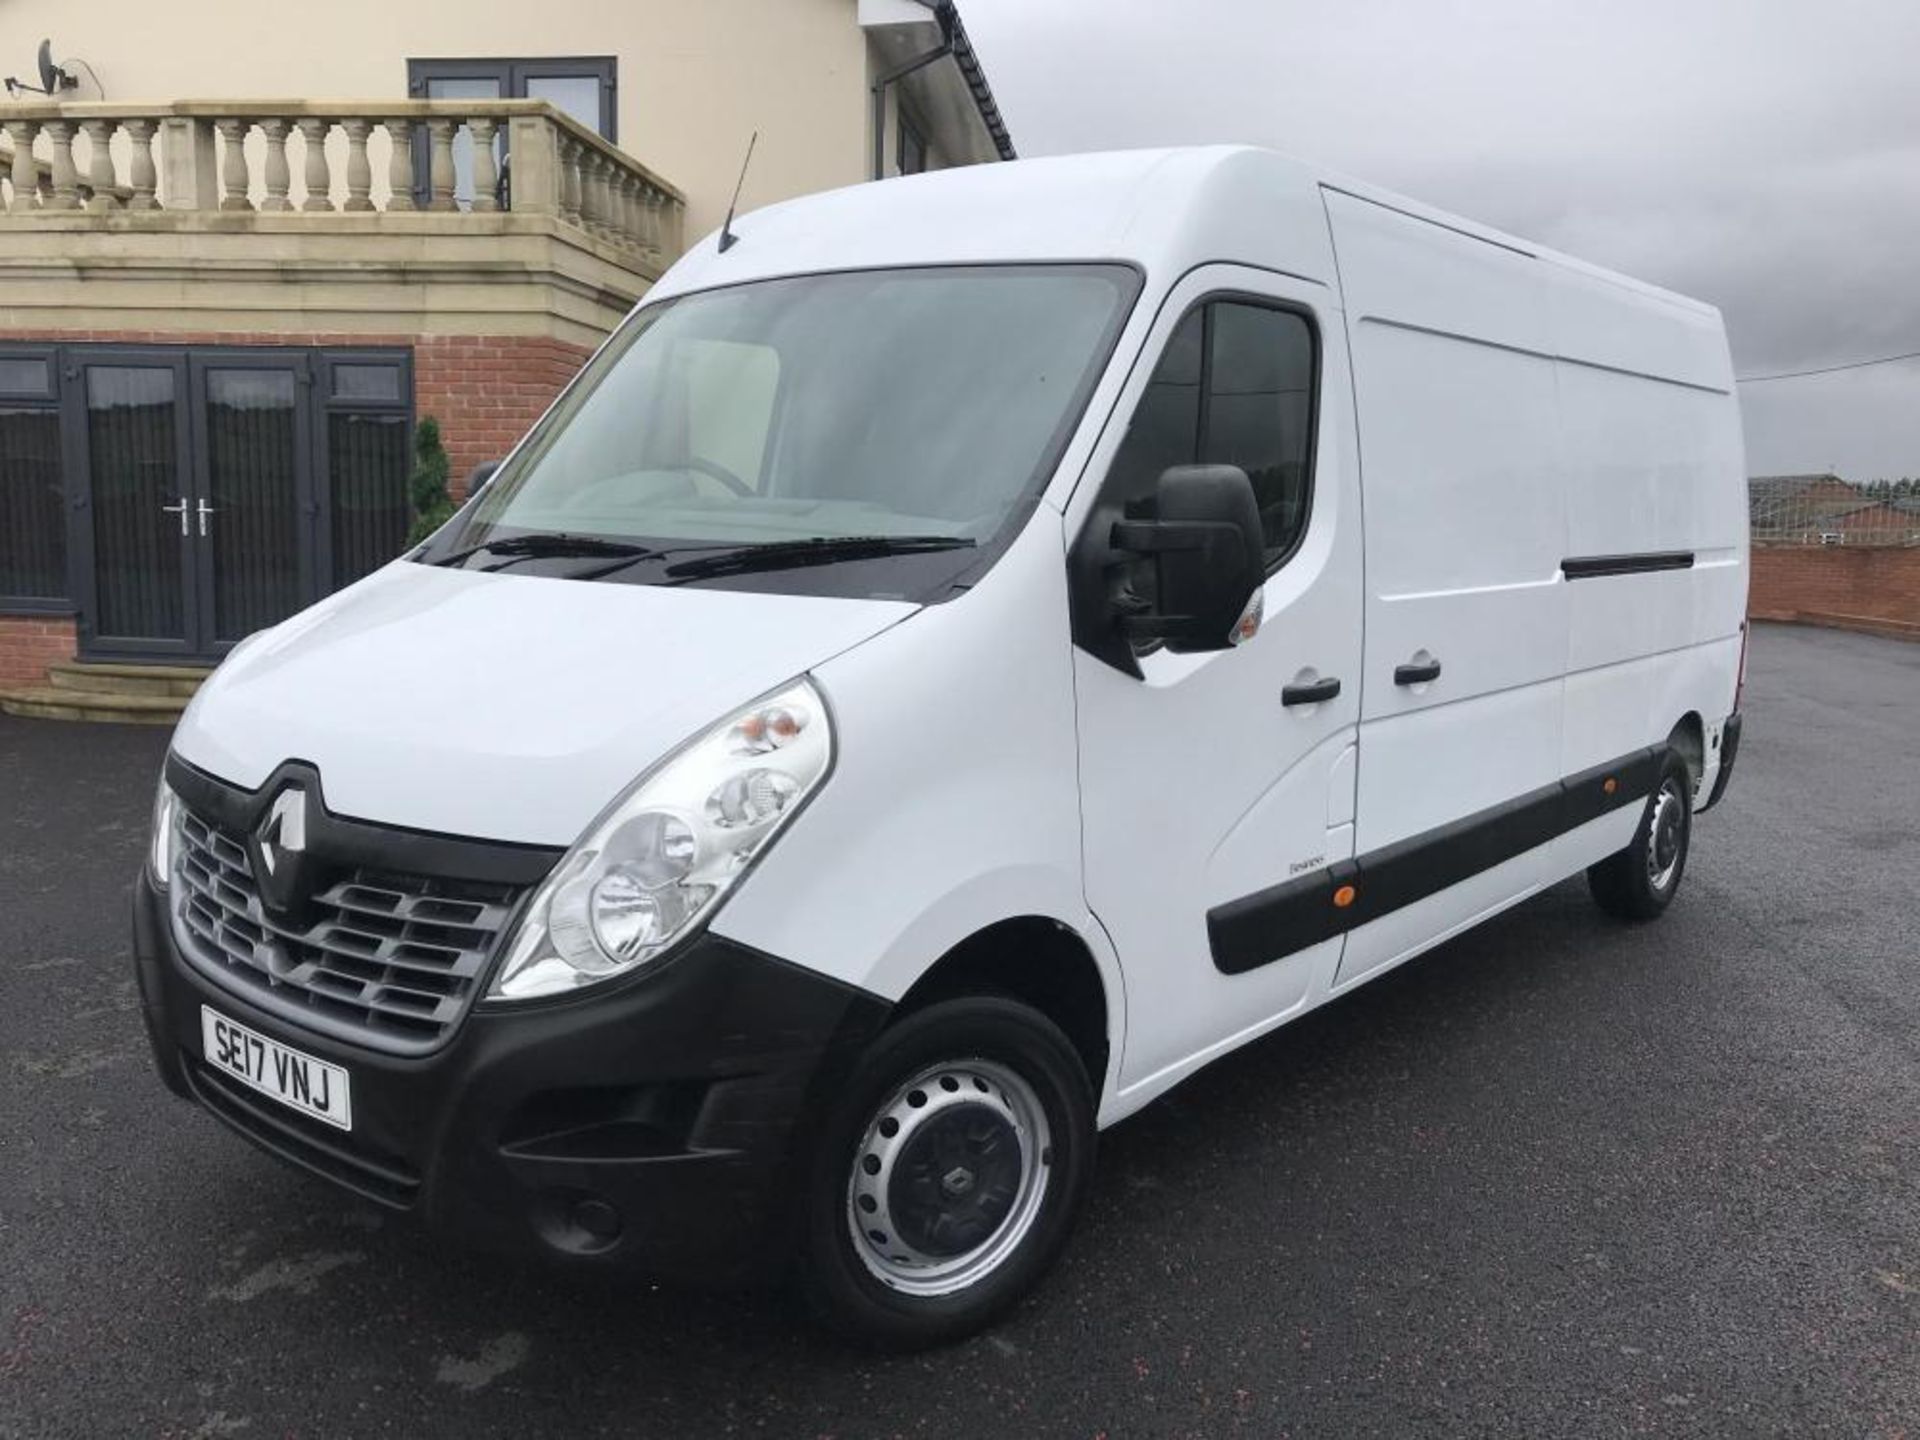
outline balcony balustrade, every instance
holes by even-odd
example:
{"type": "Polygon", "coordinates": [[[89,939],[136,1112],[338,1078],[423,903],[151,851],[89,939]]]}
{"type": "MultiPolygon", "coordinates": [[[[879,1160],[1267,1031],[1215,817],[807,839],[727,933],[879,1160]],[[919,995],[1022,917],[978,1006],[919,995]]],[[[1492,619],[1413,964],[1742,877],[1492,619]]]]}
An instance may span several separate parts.
{"type": "Polygon", "coordinates": [[[47,104],[0,107],[0,127],[11,147],[0,164],[0,199],[9,222],[83,213],[99,215],[177,213],[342,215],[428,213],[484,215],[501,211],[550,217],[632,257],[638,268],[657,274],[679,251],[684,199],[679,191],[622,151],[542,100],[316,103],[297,101],[184,101],[166,105],[47,104]],[[456,199],[456,147],[469,164],[470,195],[456,199]]]}

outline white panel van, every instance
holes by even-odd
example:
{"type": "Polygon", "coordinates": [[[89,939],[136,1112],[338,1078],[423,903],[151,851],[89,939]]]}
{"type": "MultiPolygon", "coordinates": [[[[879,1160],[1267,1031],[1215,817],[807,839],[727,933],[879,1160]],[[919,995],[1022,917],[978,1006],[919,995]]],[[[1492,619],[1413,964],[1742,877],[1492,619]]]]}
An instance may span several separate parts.
{"type": "Polygon", "coordinates": [[[874,184],[758,211],[678,262],[460,514],[423,547],[233,651],[184,715],[166,763],[134,915],[139,977],[164,1080],[261,1146],[378,1204],[563,1263],[732,1282],[792,1267],[827,1320],[884,1343],[928,1343],[976,1329],[1033,1283],[1059,1252],[1091,1179],[1095,1135],[1220,1056],[1557,881],[1585,872],[1603,912],[1630,921],[1659,916],[1682,884],[1694,816],[1722,795],[1736,754],[1748,566],[1740,427],[1722,324],[1714,310],[1259,150],[1226,148],[1045,159],[874,184]]]}

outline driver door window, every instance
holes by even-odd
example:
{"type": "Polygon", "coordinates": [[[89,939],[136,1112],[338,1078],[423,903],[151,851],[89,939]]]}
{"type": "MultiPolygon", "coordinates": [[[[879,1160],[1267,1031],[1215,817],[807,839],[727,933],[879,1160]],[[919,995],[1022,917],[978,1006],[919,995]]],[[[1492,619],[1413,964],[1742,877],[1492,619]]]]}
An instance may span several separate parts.
{"type": "Polygon", "coordinates": [[[1149,500],[1161,471],[1180,464],[1232,464],[1247,472],[1262,514],[1268,572],[1283,564],[1304,531],[1309,510],[1316,366],[1314,333],[1308,319],[1296,311],[1223,298],[1197,305],[1176,329],[1141,399],[1109,475],[1116,499],[1132,510],[1149,500]]]}

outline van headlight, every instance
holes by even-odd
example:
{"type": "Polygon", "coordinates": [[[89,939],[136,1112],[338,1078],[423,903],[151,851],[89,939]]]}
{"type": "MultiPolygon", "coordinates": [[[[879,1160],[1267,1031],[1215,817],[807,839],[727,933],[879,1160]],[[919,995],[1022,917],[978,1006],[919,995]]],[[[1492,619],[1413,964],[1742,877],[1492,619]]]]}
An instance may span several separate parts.
{"type": "Polygon", "coordinates": [[[492,998],[523,999],[557,994],[644,967],[705,918],[787,824],[827,773],[833,754],[828,710],[816,689],[803,679],[733,714],[644,775],[594,823],[541,884],[530,903],[490,992],[492,998]]]}

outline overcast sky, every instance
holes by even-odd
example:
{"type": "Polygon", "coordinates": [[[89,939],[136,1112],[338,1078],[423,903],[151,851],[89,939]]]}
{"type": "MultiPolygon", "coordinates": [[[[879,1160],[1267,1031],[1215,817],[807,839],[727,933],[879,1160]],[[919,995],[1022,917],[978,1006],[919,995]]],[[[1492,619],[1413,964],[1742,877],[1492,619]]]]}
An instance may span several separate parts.
{"type": "MultiPolygon", "coordinates": [[[[962,0],[963,15],[1022,154],[1234,140],[1269,145],[1721,306],[1739,374],[1764,374],[1920,349],[1920,4],[1913,0],[1173,0],[962,0]]],[[[1742,386],[1752,474],[1836,469],[1853,479],[1920,473],[1920,360],[1833,376],[1742,386]]]]}

